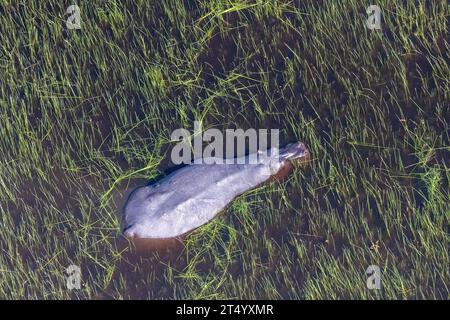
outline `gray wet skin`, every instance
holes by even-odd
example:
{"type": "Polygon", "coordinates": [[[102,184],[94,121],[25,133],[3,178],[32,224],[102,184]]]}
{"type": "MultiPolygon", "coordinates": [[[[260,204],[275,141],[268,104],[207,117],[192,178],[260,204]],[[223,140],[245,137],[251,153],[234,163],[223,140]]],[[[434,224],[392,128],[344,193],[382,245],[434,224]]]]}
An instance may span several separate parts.
{"type": "MultiPolygon", "coordinates": [[[[277,173],[288,161],[305,157],[309,154],[303,143],[292,143],[279,150],[274,148],[262,153],[257,153],[257,164],[249,164],[249,160],[242,164],[238,164],[237,160],[232,164],[194,164],[188,165],[176,171],[154,184],[138,188],[130,196],[125,206],[123,222],[125,236],[130,237],[159,239],[176,237],[195,229],[211,220],[231,202],[237,196],[259,185],[277,173]]],[[[248,155],[244,160],[248,160],[248,155]]]]}

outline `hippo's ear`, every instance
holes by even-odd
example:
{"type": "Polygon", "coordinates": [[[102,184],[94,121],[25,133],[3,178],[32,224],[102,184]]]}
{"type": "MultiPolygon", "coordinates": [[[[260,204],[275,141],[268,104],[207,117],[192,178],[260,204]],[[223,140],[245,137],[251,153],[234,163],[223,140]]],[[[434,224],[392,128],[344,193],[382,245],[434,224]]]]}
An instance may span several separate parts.
{"type": "Polygon", "coordinates": [[[131,238],[135,237],[136,233],[135,235],[135,229],[133,224],[129,225],[123,229],[123,233],[125,237],[130,238],[131,238]]]}

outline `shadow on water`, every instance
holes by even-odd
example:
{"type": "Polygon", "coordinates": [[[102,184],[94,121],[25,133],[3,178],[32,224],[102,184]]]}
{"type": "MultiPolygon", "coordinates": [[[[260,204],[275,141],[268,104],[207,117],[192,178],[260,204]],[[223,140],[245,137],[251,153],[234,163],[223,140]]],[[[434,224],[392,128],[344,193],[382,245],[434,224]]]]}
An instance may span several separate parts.
{"type": "Polygon", "coordinates": [[[170,298],[168,287],[155,285],[155,279],[164,276],[168,266],[180,271],[184,269],[186,265],[186,259],[184,253],[185,247],[182,238],[166,239],[127,239],[120,236],[115,242],[117,247],[122,253],[120,260],[116,264],[112,279],[108,287],[104,291],[93,297],[93,299],[112,299],[119,298],[112,293],[115,292],[121,292],[125,298],[142,299],[150,298],[156,294],[159,298],[170,298]],[[121,280],[125,280],[127,285],[127,291],[119,290],[121,280]]]}

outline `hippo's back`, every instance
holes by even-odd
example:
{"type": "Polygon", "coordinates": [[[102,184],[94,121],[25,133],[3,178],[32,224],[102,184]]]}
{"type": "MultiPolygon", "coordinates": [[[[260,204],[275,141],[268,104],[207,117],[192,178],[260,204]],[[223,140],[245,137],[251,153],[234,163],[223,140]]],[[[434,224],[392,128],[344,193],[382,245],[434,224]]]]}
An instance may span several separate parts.
{"type": "Polygon", "coordinates": [[[136,190],[130,197],[125,208],[125,234],[129,236],[137,236],[151,238],[166,238],[185,233],[209,221],[229,203],[233,198],[267,179],[271,175],[266,165],[230,164],[225,165],[217,164],[208,165],[204,164],[198,165],[189,165],[178,170],[156,183],[136,190]]]}

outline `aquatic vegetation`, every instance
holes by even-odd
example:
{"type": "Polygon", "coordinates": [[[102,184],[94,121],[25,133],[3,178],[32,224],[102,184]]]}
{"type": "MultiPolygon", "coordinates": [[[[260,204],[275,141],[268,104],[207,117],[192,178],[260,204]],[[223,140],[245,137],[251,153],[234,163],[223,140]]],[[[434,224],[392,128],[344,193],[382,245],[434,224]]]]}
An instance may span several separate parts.
{"type": "Polygon", "coordinates": [[[387,299],[448,298],[450,281],[449,190],[450,51],[447,1],[376,1],[382,10],[381,31],[365,28],[366,8],[362,1],[312,0],[279,1],[243,0],[182,1],[176,0],[156,1],[130,0],[80,1],[81,29],[68,29],[65,3],[47,0],[15,1],[0,1],[0,206],[0,298],[193,298],[263,298],[310,299],[333,298],[387,299]],[[293,141],[304,141],[313,157],[283,183],[264,185],[237,198],[225,213],[184,240],[153,249],[139,248],[120,236],[120,215],[126,192],[144,181],[161,177],[170,169],[171,133],[178,128],[192,129],[193,121],[201,121],[205,128],[280,129],[280,146],[293,141]],[[372,264],[381,267],[382,290],[368,290],[366,269],[372,264]],[[68,290],[66,270],[71,264],[81,267],[81,289],[68,290]]]}

